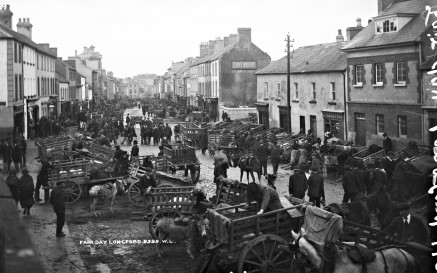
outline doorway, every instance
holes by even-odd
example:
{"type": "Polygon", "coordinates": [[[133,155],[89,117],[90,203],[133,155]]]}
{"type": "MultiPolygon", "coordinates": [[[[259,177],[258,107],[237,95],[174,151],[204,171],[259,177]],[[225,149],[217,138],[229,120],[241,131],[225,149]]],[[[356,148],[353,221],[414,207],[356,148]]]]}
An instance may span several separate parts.
{"type": "Polygon", "coordinates": [[[315,138],[317,138],[317,123],[316,116],[311,115],[310,118],[310,129],[312,132],[315,138]]]}
{"type": "Polygon", "coordinates": [[[305,120],[305,116],[300,116],[300,130],[304,130],[303,131],[306,135],[307,131],[306,133],[305,120]]]}
{"type": "Polygon", "coordinates": [[[361,113],[355,113],[355,119],[356,139],[356,144],[359,146],[366,146],[366,131],[365,114],[361,113]]]}

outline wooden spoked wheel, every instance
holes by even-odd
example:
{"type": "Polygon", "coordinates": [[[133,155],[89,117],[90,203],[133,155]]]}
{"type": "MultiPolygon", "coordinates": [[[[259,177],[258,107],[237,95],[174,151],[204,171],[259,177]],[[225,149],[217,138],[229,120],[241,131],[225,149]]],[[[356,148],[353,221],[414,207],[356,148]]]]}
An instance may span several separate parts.
{"type": "Polygon", "coordinates": [[[158,221],[163,218],[177,218],[182,216],[181,212],[175,209],[161,209],[154,214],[149,222],[149,229],[150,233],[153,238],[154,239],[158,239],[155,232],[156,232],[156,226],[158,221]]]}
{"type": "Polygon", "coordinates": [[[136,206],[141,207],[146,207],[147,205],[147,201],[144,194],[143,195],[140,189],[139,184],[140,183],[136,182],[132,184],[131,184],[128,191],[128,196],[131,203],[136,206]]]}
{"type": "Polygon", "coordinates": [[[82,194],[82,187],[78,184],[77,183],[72,181],[69,181],[63,184],[65,185],[64,192],[64,199],[65,203],[70,204],[75,202],[79,200],[82,194]]]}
{"type": "Polygon", "coordinates": [[[238,273],[249,272],[272,273],[280,273],[278,272],[290,273],[292,258],[290,254],[278,248],[278,245],[284,244],[286,245],[289,243],[283,238],[276,235],[262,235],[253,240],[244,248],[239,257],[237,271],[238,273]]]}

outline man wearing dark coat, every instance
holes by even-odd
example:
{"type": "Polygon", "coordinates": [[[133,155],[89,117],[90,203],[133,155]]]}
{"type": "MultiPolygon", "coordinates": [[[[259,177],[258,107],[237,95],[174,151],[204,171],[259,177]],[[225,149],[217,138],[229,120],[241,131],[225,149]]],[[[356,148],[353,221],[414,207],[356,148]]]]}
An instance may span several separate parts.
{"type": "Polygon", "coordinates": [[[14,170],[10,170],[9,173],[8,177],[6,179],[6,184],[7,184],[12,195],[17,204],[18,204],[19,198],[20,198],[19,179],[16,175],[16,171],[14,170]]]}
{"type": "Polygon", "coordinates": [[[44,201],[47,202],[49,201],[49,194],[48,181],[51,164],[50,165],[49,161],[45,160],[46,161],[42,161],[42,166],[40,171],[37,177],[37,181],[35,189],[35,201],[40,202],[38,201],[42,201],[40,198],[40,191],[41,185],[44,189],[44,201]]]}
{"type": "Polygon", "coordinates": [[[258,147],[256,151],[260,162],[261,167],[262,175],[267,176],[267,163],[268,157],[270,154],[269,146],[266,137],[263,141],[263,143],[258,147]]]}
{"type": "Polygon", "coordinates": [[[145,124],[143,123],[142,123],[140,128],[141,144],[142,145],[146,145],[147,143],[147,128],[145,124]]]}
{"type": "Polygon", "coordinates": [[[203,131],[202,131],[199,141],[199,146],[202,151],[202,154],[205,155],[205,151],[207,150],[208,142],[207,132],[205,130],[203,131]]]}
{"type": "Polygon", "coordinates": [[[350,165],[345,165],[344,168],[345,174],[343,175],[343,179],[342,183],[344,191],[344,196],[342,202],[345,203],[349,202],[349,200],[352,202],[356,201],[359,193],[360,189],[359,181],[356,175],[351,169],[350,165]]]}
{"type": "Polygon", "coordinates": [[[387,178],[385,172],[381,170],[382,166],[381,162],[377,161],[376,163],[375,161],[375,170],[371,172],[370,177],[369,188],[370,186],[370,193],[378,191],[379,189],[383,189],[385,190],[388,184],[387,178]]]}
{"type": "Polygon", "coordinates": [[[388,154],[388,152],[393,151],[392,143],[391,138],[388,137],[386,133],[384,133],[383,136],[383,147],[385,151],[386,154],[388,154]]]}
{"type": "Polygon", "coordinates": [[[153,136],[153,130],[152,125],[148,125],[146,124],[147,127],[146,128],[147,146],[148,145],[150,146],[151,144],[151,140],[153,136]]]}
{"type": "Polygon", "coordinates": [[[22,157],[22,151],[18,143],[19,142],[15,142],[15,143],[12,149],[12,161],[14,162],[14,166],[17,172],[19,171],[19,167],[22,157]]]}
{"type": "Polygon", "coordinates": [[[260,207],[260,211],[256,214],[261,214],[265,212],[276,210],[283,208],[283,207],[280,201],[279,196],[276,190],[268,186],[263,185],[252,182],[248,184],[246,194],[246,201],[248,206],[252,201],[256,201],[260,207]]]}
{"type": "Polygon", "coordinates": [[[33,179],[29,174],[27,168],[22,169],[22,176],[19,180],[20,198],[20,204],[23,209],[23,215],[28,214],[26,215],[30,215],[30,208],[33,206],[34,202],[33,193],[34,195],[34,186],[33,179]]]}
{"type": "Polygon", "coordinates": [[[271,163],[272,163],[273,170],[273,174],[276,176],[279,165],[280,157],[282,150],[278,144],[277,145],[277,140],[273,140],[272,144],[273,144],[270,148],[271,163]]]}
{"type": "Polygon", "coordinates": [[[63,186],[62,186],[54,188],[51,192],[50,198],[50,202],[57,217],[56,226],[56,237],[62,237],[66,235],[62,232],[62,231],[65,221],[65,206],[63,192],[63,186]]]}
{"type": "Polygon", "coordinates": [[[159,145],[160,134],[159,130],[157,126],[155,126],[153,130],[153,136],[154,146],[157,145],[159,145]]]}
{"type": "Polygon", "coordinates": [[[390,225],[383,231],[389,234],[393,234],[399,237],[404,241],[415,242],[422,244],[426,244],[428,235],[425,225],[420,218],[410,214],[410,212],[408,204],[403,204],[400,209],[400,216],[394,218],[390,225]]]}
{"type": "Polygon", "coordinates": [[[164,136],[166,136],[166,137],[169,142],[171,141],[172,131],[168,124],[168,122],[164,128],[164,136]]]}
{"type": "Polygon", "coordinates": [[[304,199],[306,190],[308,189],[308,183],[306,177],[303,172],[300,172],[300,170],[299,166],[295,166],[294,168],[294,172],[289,178],[289,192],[290,196],[295,197],[300,199],[304,199]]]}
{"type": "Polygon", "coordinates": [[[159,144],[159,141],[163,141],[162,140],[165,135],[164,132],[164,128],[162,124],[159,124],[158,130],[159,132],[159,138],[160,138],[158,142],[159,144]]]}
{"type": "Polygon", "coordinates": [[[139,155],[139,148],[137,144],[138,144],[137,140],[134,140],[133,145],[134,143],[134,145],[131,150],[131,162],[133,158],[134,157],[138,157],[139,155]]]}
{"type": "Polygon", "coordinates": [[[131,119],[129,115],[130,114],[127,114],[126,119],[126,125],[128,126],[130,123],[130,119],[131,119]]]}
{"type": "Polygon", "coordinates": [[[309,202],[312,202],[315,206],[320,207],[321,202],[323,204],[325,199],[324,184],[324,180],[321,174],[318,174],[316,168],[314,168],[308,180],[308,192],[309,202]]]}
{"type": "Polygon", "coordinates": [[[116,150],[114,154],[114,159],[117,160],[123,156],[123,150],[121,150],[119,145],[117,145],[115,146],[116,150]]]}

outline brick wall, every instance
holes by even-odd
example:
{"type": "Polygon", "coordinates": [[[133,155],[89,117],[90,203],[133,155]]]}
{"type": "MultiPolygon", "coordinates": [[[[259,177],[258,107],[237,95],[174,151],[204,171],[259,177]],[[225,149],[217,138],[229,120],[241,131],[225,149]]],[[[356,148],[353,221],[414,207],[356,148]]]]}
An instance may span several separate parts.
{"type": "Polygon", "coordinates": [[[405,147],[410,140],[416,141],[418,144],[422,144],[422,111],[419,105],[415,106],[403,105],[377,104],[370,104],[348,103],[348,136],[350,140],[356,141],[355,122],[354,118],[356,113],[365,113],[366,123],[366,135],[367,145],[374,144],[382,145],[382,136],[376,134],[376,114],[384,115],[384,123],[385,127],[384,130],[392,140],[395,149],[401,149],[405,147]],[[407,138],[400,138],[398,135],[398,115],[406,116],[407,120],[407,138]]]}

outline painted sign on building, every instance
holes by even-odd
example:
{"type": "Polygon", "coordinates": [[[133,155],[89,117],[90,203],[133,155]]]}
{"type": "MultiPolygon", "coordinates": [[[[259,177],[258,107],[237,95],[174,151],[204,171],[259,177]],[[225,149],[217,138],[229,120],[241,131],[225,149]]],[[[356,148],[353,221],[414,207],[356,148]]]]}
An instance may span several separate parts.
{"type": "Polygon", "coordinates": [[[239,62],[233,61],[232,64],[232,69],[235,70],[256,70],[256,62],[253,61],[249,62],[239,62]]]}

